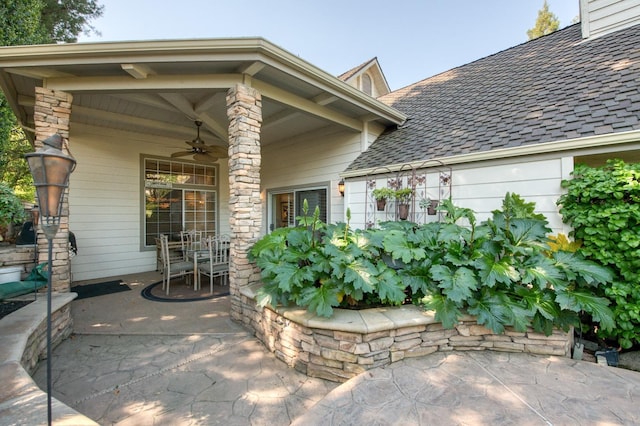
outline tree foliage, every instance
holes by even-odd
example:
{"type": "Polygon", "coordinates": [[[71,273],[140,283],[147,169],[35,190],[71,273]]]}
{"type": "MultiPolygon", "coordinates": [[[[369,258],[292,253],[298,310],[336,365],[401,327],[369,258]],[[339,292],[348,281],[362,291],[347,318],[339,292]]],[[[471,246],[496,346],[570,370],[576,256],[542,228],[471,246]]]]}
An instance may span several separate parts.
{"type": "Polygon", "coordinates": [[[563,181],[563,187],[567,188],[567,193],[559,199],[560,211],[564,221],[573,227],[572,236],[583,243],[578,251],[587,257],[611,268],[615,275],[611,283],[600,289],[600,294],[612,300],[616,327],[611,330],[600,330],[600,337],[616,339],[622,347],[629,348],[635,343],[640,343],[640,164],[627,164],[620,160],[609,160],[605,166],[594,168],[583,165],[576,165],[571,180],[563,181]]]}
{"type": "Polygon", "coordinates": [[[534,27],[526,31],[529,40],[533,40],[542,36],[550,34],[558,30],[560,22],[556,15],[549,11],[549,8],[546,0],[545,0],[542,9],[538,10],[538,15],[534,27]]]}
{"type": "MultiPolygon", "coordinates": [[[[75,42],[79,33],[87,33],[96,30],[89,24],[92,20],[102,15],[103,7],[95,0],[3,0],[0,9],[0,42],[1,46],[29,45],[62,42],[75,42]]],[[[33,199],[33,192],[31,176],[23,154],[33,150],[23,131],[18,125],[17,121],[4,95],[0,93],[0,181],[11,187],[23,199],[33,199]]]]}

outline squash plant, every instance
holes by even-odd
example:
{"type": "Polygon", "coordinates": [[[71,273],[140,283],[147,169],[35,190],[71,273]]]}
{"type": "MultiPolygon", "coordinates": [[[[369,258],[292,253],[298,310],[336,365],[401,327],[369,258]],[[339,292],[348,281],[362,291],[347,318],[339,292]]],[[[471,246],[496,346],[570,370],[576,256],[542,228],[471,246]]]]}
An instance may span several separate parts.
{"type": "Polygon", "coordinates": [[[583,243],[578,251],[587,257],[611,268],[614,272],[615,276],[611,283],[599,289],[599,294],[612,299],[616,326],[610,330],[598,329],[598,335],[603,338],[615,339],[624,349],[640,343],[640,164],[627,164],[620,160],[609,160],[604,167],[594,168],[579,164],[575,166],[572,179],[561,182],[567,193],[558,200],[563,220],[573,227],[572,236],[583,243]]]}
{"type": "Polygon", "coordinates": [[[579,312],[586,312],[604,329],[610,329],[613,324],[607,300],[592,293],[597,286],[612,279],[609,270],[583,258],[581,254],[549,249],[546,235],[549,231],[545,217],[533,212],[533,203],[526,203],[516,195],[506,194],[502,210],[494,211],[491,219],[478,225],[473,210],[457,207],[449,200],[442,201],[442,209],[446,214],[445,223],[434,222],[423,225],[407,222],[384,222],[378,229],[352,230],[348,224],[327,225],[318,220],[319,213],[298,217],[298,227],[278,230],[264,237],[249,252],[262,271],[264,286],[258,291],[258,301],[261,306],[293,303],[323,316],[331,316],[332,308],[346,302],[357,302],[373,298],[387,304],[401,304],[409,294],[413,300],[436,312],[436,318],[446,327],[453,327],[464,312],[475,315],[480,323],[500,334],[507,325],[523,332],[528,326],[549,335],[555,326],[567,329],[571,325],[579,325],[579,312]]]}

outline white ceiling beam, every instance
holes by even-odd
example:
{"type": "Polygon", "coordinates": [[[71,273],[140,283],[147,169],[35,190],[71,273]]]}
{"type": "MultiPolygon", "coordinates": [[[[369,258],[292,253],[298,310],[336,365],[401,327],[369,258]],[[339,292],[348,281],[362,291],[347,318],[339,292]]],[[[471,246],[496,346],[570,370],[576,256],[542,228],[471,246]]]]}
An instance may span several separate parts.
{"type": "Polygon", "coordinates": [[[253,87],[261,93],[263,97],[268,97],[284,104],[327,120],[347,127],[360,132],[363,130],[363,124],[360,120],[348,117],[336,111],[331,110],[312,101],[292,94],[289,92],[258,80],[253,80],[253,87]]]}
{"type": "Polygon", "coordinates": [[[324,106],[325,106],[338,100],[338,97],[329,93],[323,93],[311,99],[319,105],[324,106]]]}
{"type": "Polygon", "coordinates": [[[136,79],[145,79],[148,75],[153,74],[152,70],[148,66],[140,64],[121,64],[121,68],[126,72],[136,79]]]}
{"type": "Polygon", "coordinates": [[[205,126],[216,136],[221,139],[225,147],[228,145],[228,140],[229,140],[227,127],[224,125],[222,125],[213,118],[208,112],[204,112],[198,116],[205,126]]]}
{"type": "Polygon", "coordinates": [[[242,82],[242,74],[201,74],[188,76],[178,75],[150,75],[145,79],[132,79],[126,76],[94,77],[56,78],[47,79],[45,83],[46,88],[71,92],[99,92],[118,91],[122,92],[142,90],[168,91],[198,89],[227,89],[242,82]]]}
{"type": "Polygon", "coordinates": [[[178,93],[158,93],[159,96],[170,104],[176,109],[186,115],[189,119],[194,120],[197,118],[193,105],[186,97],[178,93]]]}
{"type": "Polygon", "coordinates": [[[14,68],[6,68],[6,71],[12,74],[18,75],[39,80],[50,78],[71,78],[75,75],[68,73],[59,71],[49,68],[40,67],[36,68],[26,67],[18,67],[14,68]]]}
{"type": "Polygon", "coordinates": [[[266,65],[264,63],[256,61],[244,67],[241,67],[239,71],[243,74],[247,74],[251,76],[254,76],[263,69],[266,65]]]}
{"type": "Polygon", "coordinates": [[[195,111],[199,114],[212,108],[217,104],[222,103],[226,107],[226,92],[221,92],[214,93],[214,94],[203,99],[196,103],[194,107],[195,111]]]}
{"type": "MultiPolygon", "coordinates": [[[[162,91],[200,89],[227,89],[243,81],[243,75],[238,74],[214,75],[164,76],[149,75],[146,79],[138,80],[127,77],[90,77],[60,78],[48,79],[44,85],[48,88],[70,92],[91,92],[118,91],[123,92],[141,90],[153,90],[162,91]]],[[[358,131],[362,131],[363,127],[361,120],[349,117],[330,109],[311,100],[297,96],[287,91],[253,78],[251,86],[258,90],[264,96],[300,110],[358,131]]]]}

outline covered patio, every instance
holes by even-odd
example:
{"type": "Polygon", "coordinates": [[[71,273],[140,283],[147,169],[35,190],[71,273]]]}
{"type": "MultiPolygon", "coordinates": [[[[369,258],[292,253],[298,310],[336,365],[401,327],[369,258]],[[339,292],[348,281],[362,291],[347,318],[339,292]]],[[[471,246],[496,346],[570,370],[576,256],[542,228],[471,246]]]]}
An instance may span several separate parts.
{"type": "MultiPolygon", "coordinates": [[[[155,216],[149,192],[160,189],[180,192],[183,204],[178,217],[170,219],[172,233],[177,227],[203,226],[209,234],[230,234],[230,292],[235,299],[241,289],[257,281],[258,276],[247,260],[247,252],[255,240],[278,224],[275,219],[282,211],[278,194],[321,188],[327,221],[344,220],[344,202],[337,188],[339,173],[387,127],[403,123],[404,115],[273,44],[261,38],[158,41],[0,47],[0,84],[20,123],[36,148],[50,135],[57,132],[68,142],[67,149],[79,162],[70,182],[67,214],[54,243],[54,290],[68,291],[72,282],[156,270],[156,255],[153,237],[167,229],[148,218],[155,216]],[[195,138],[195,120],[202,122],[200,137],[218,153],[217,161],[203,164],[197,156],[171,156],[190,147],[184,143],[195,138]],[[206,193],[207,208],[187,218],[186,207],[190,195],[206,193]],[[66,245],[69,228],[76,234],[79,253],[71,262],[66,245]],[[202,175],[206,185],[196,181],[202,175]],[[164,173],[162,182],[154,178],[164,173]]],[[[39,237],[39,261],[46,261],[46,239],[39,237]]]]}

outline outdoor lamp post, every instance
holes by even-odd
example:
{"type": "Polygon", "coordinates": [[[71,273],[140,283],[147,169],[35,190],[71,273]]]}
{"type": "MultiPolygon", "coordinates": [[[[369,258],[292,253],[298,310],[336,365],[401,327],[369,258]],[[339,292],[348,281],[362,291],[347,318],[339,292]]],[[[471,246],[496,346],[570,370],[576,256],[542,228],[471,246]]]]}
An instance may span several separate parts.
{"type": "Polygon", "coordinates": [[[47,405],[48,425],[52,424],[51,405],[51,336],[52,332],[51,317],[52,269],[52,241],[58,230],[62,213],[64,193],[68,185],[69,177],[76,165],[76,160],[71,156],[61,151],[63,140],[60,135],[55,134],[43,141],[43,147],[32,153],[27,153],[25,157],[29,165],[36,189],[39,207],[40,225],[48,241],[48,277],[47,300],[47,405]]]}

